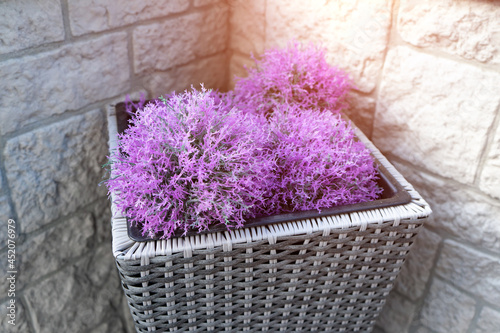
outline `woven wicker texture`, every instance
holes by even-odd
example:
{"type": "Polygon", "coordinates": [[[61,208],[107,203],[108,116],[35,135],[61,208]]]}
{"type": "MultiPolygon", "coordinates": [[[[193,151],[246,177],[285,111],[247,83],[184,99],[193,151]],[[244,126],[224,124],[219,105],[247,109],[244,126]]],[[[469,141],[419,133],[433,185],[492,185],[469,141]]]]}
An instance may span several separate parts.
{"type": "MultiPolygon", "coordinates": [[[[139,243],[128,238],[126,220],[112,203],[113,251],[137,332],[263,332],[325,331],[340,332],[370,332],[418,231],[431,211],[429,206],[359,130],[356,134],[411,196],[411,202],[403,205],[257,227],[139,243]]],[[[116,149],[116,121],[114,117],[114,107],[108,109],[110,149],[116,149]]]]}
{"type": "Polygon", "coordinates": [[[132,260],[117,260],[123,286],[138,332],[161,331],[188,331],[192,332],[219,331],[294,331],[370,331],[407,253],[422,220],[401,221],[396,227],[392,221],[370,226],[363,230],[356,228],[331,230],[329,235],[319,232],[279,239],[273,244],[266,240],[250,243],[234,244],[230,250],[222,246],[211,249],[188,251],[165,256],[132,260]]]}

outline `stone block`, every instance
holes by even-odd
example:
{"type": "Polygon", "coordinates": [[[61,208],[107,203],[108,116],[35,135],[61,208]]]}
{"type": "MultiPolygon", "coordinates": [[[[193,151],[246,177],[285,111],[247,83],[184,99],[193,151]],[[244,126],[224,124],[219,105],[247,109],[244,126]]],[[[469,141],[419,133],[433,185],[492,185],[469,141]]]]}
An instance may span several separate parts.
{"type": "Polygon", "coordinates": [[[442,176],[452,178],[464,183],[472,183],[479,165],[480,156],[487,139],[487,132],[494,119],[495,113],[500,101],[500,97],[494,88],[500,80],[500,74],[443,58],[420,53],[405,47],[399,47],[389,51],[387,57],[379,93],[374,127],[373,140],[382,151],[390,153],[442,176]]]}
{"type": "Polygon", "coordinates": [[[7,196],[1,196],[0,199],[0,218],[1,216],[0,223],[1,230],[0,235],[0,248],[2,248],[7,245],[8,234],[8,219],[13,218],[10,205],[7,196]]]}
{"type": "Polygon", "coordinates": [[[12,306],[8,297],[7,301],[0,304],[0,329],[2,332],[17,333],[32,333],[33,331],[28,323],[27,313],[22,303],[20,297],[16,297],[14,305],[15,322],[14,320],[15,325],[14,325],[8,321],[13,320],[8,315],[13,311],[7,307],[12,306]]]}
{"type": "Polygon", "coordinates": [[[498,127],[489,151],[481,174],[480,181],[480,189],[486,193],[496,198],[500,199],[500,134],[500,127],[498,127]]]}
{"type": "Polygon", "coordinates": [[[162,73],[154,73],[143,78],[143,84],[151,93],[154,98],[174,91],[181,92],[187,89],[191,89],[191,84],[195,89],[200,89],[200,83],[204,83],[205,88],[209,88],[223,90],[226,88],[227,75],[226,54],[219,54],[214,56],[199,60],[184,66],[178,67],[162,73]]]}
{"type": "Polygon", "coordinates": [[[389,295],[377,321],[376,325],[382,328],[386,333],[394,332],[403,333],[408,332],[411,323],[416,312],[416,304],[406,299],[397,293],[391,292],[389,295]]]}
{"type": "Polygon", "coordinates": [[[5,134],[21,128],[26,125],[35,123],[66,111],[82,108],[87,105],[125,92],[129,86],[129,68],[126,33],[115,33],[87,41],[78,42],[70,45],[64,46],[57,50],[9,60],[0,63],[0,72],[2,76],[0,83],[0,133],[5,134]]]}
{"type": "Polygon", "coordinates": [[[4,152],[7,177],[11,188],[11,194],[23,233],[30,232],[62,216],[69,214],[99,198],[107,195],[104,187],[98,185],[104,174],[102,167],[106,159],[107,151],[107,139],[105,133],[105,119],[101,111],[95,110],[38,129],[13,138],[7,141],[4,152]]]}
{"type": "MultiPolygon", "coordinates": [[[[2,172],[0,169],[0,196],[3,193],[6,188],[6,185],[4,188],[4,184],[2,172]]],[[[3,157],[2,158],[3,160],[3,157]]]]}
{"type": "Polygon", "coordinates": [[[103,323],[94,329],[93,328],[92,333],[122,333],[126,332],[126,331],[119,317],[115,317],[112,321],[103,323]]]}
{"type": "Polygon", "coordinates": [[[481,252],[451,240],[445,240],[440,257],[437,264],[435,272],[442,277],[453,282],[453,284],[493,304],[500,304],[500,257],[481,252]]]}
{"type": "Polygon", "coordinates": [[[227,41],[228,11],[226,6],[215,6],[206,11],[193,13],[166,20],[160,23],[154,23],[137,27],[133,32],[134,66],[136,73],[151,72],[157,70],[163,71],[192,61],[199,57],[205,57],[225,50],[227,41]]]}
{"type": "Polygon", "coordinates": [[[33,1],[25,0],[17,1],[2,1],[0,4],[0,54],[3,54],[41,45],[64,40],[64,31],[61,5],[59,0],[33,1]]]}
{"type": "Polygon", "coordinates": [[[479,318],[477,322],[475,330],[473,330],[473,333],[487,333],[496,332],[500,330],[500,312],[489,307],[485,307],[481,310],[479,318]]]}
{"type": "Polygon", "coordinates": [[[348,101],[349,107],[344,111],[349,118],[356,124],[367,137],[371,137],[376,103],[375,99],[371,97],[362,95],[352,90],[348,97],[348,101]]]}
{"type": "Polygon", "coordinates": [[[91,252],[93,246],[96,232],[95,220],[91,213],[80,213],[57,225],[49,228],[34,236],[28,236],[18,248],[18,264],[19,270],[18,287],[21,289],[30,284],[30,282],[35,281],[48,274],[57,271],[87,253],[91,252]]]}
{"type": "Polygon", "coordinates": [[[229,44],[231,49],[242,53],[246,55],[254,54],[256,56],[264,52],[265,33],[265,17],[266,1],[264,0],[251,1],[239,0],[232,0],[229,2],[230,14],[230,35],[229,44]]]}
{"type": "Polygon", "coordinates": [[[409,181],[430,205],[433,210],[433,214],[429,218],[427,223],[433,227],[447,232],[461,241],[473,244],[479,247],[498,252],[500,252],[500,205],[493,200],[488,200],[487,196],[482,196],[467,187],[421,172],[415,170],[403,164],[394,162],[395,165],[398,169],[409,181]]]}
{"type": "Polygon", "coordinates": [[[310,41],[323,44],[328,50],[327,58],[330,63],[347,71],[353,78],[355,84],[360,91],[368,93],[374,90],[383,67],[385,50],[388,44],[391,21],[392,0],[365,0],[353,2],[329,1],[319,1],[311,2],[296,0],[275,0],[266,2],[266,48],[278,46],[283,48],[290,39],[306,42],[310,41]]]}
{"type": "Polygon", "coordinates": [[[247,72],[246,68],[250,68],[255,66],[255,62],[251,58],[237,54],[233,54],[230,59],[229,68],[229,89],[233,89],[238,79],[239,78],[243,78],[248,76],[248,72],[247,72]]]}
{"type": "Polygon", "coordinates": [[[500,7],[493,1],[462,1],[444,0],[436,1],[428,0],[415,2],[410,0],[403,0],[399,7],[398,24],[397,29],[403,39],[415,46],[438,50],[472,60],[496,64],[500,63],[500,7]]]}
{"type": "Polygon", "coordinates": [[[91,210],[93,220],[95,221],[96,227],[97,240],[98,244],[111,244],[111,203],[106,196],[98,199],[92,208],[92,212],[91,210]]]}
{"type": "Polygon", "coordinates": [[[417,301],[424,293],[427,282],[431,274],[431,270],[433,266],[441,239],[440,236],[426,229],[420,231],[400,273],[396,281],[396,290],[403,294],[413,301],[417,301]]]}
{"type": "Polygon", "coordinates": [[[120,305],[122,297],[122,291],[113,257],[108,246],[102,246],[92,253],[83,257],[79,261],[70,263],[62,270],[26,290],[25,294],[26,302],[31,310],[31,317],[38,326],[37,332],[43,333],[62,332],[87,332],[106,319],[106,322],[116,322],[120,316],[120,305]]]}
{"type": "Polygon", "coordinates": [[[119,2],[108,0],[68,0],[69,19],[72,33],[77,36],[92,32],[97,32],[131,24],[144,20],[152,19],[162,17],[174,13],[181,13],[189,7],[189,1],[185,0],[179,0],[157,1],[153,2],[138,0],[129,0],[125,5],[119,2]]]}
{"type": "Polygon", "coordinates": [[[426,326],[432,328],[433,331],[440,333],[449,333],[451,328],[456,333],[466,333],[470,324],[474,316],[476,303],[472,298],[461,292],[450,285],[439,279],[434,279],[429,292],[424,303],[421,313],[421,322],[426,326]]]}
{"type": "Polygon", "coordinates": [[[202,6],[216,4],[221,2],[221,0],[194,0],[194,6],[196,7],[200,7],[202,6]]]}

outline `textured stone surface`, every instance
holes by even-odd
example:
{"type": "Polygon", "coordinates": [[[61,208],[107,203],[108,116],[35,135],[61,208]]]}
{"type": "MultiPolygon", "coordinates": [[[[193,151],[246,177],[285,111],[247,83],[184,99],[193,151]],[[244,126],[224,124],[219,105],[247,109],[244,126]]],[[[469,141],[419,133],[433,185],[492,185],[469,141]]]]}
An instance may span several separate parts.
{"type": "Polygon", "coordinates": [[[131,313],[126,297],[122,297],[121,306],[121,310],[125,327],[124,333],[134,333],[136,332],[135,328],[135,324],[133,319],[131,313]]]}
{"type": "Polygon", "coordinates": [[[4,188],[4,185],[2,172],[0,169],[0,196],[2,193],[6,188],[5,186],[4,188]]]}
{"type": "Polygon", "coordinates": [[[0,54],[11,52],[41,45],[47,43],[64,40],[64,32],[61,5],[59,0],[34,1],[26,0],[9,0],[0,2],[0,54]]]}
{"type": "Polygon", "coordinates": [[[418,1],[405,0],[400,3],[398,19],[398,31],[404,40],[416,46],[441,50],[468,59],[472,59],[483,62],[500,63],[500,7],[496,1],[460,1],[446,0],[434,1],[430,0],[418,1]]]}
{"type": "Polygon", "coordinates": [[[101,167],[105,160],[107,149],[105,130],[105,121],[102,112],[95,110],[82,115],[73,117],[13,138],[7,141],[4,152],[7,175],[11,189],[11,193],[23,232],[32,231],[61,216],[68,214],[100,197],[105,196],[105,188],[96,186],[102,179],[104,173],[101,167]]]}
{"type": "Polygon", "coordinates": [[[479,163],[479,159],[487,138],[486,134],[493,121],[496,110],[500,102],[500,96],[493,88],[500,80],[500,73],[484,70],[464,64],[459,64],[453,61],[424,54],[402,47],[398,47],[388,53],[378,100],[373,137],[374,142],[382,151],[389,152],[414,164],[446,177],[454,178],[461,182],[472,183],[479,163]]]}
{"type": "Polygon", "coordinates": [[[129,70],[126,35],[124,32],[105,36],[99,38],[62,47],[55,51],[10,60],[0,63],[0,71],[2,78],[0,86],[0,133],[4,134],[44,119],[55,114],[60,114],[69,109],[77,109],[91,103],[123,93],[128,88],[129,70]]]}
{"type": "Polygon", "coordinates": [[[422,309],[421,316],[422,323],[436,332],[441,333],[449,333],[451,328],[456,333],[466,332],[475,313],[475,302],[472,298],[468,296],[439,279],[434,279],[422,309]]]}
{"type": "Polygon", "coordinates": [[[189,1],[183,0],[179,0],[157,1],[153,2],[138,0],[127,1],[126,5],[120,3],[112,0],[68,0],[68,7],[71,30],[74,35],[80,35],[91,32],[96,32],[131,24],[140,21],[165,16],[172,13],[178,13],[186,10],[189,6],[189,1]]]}
{"type": "Polygon", "coordinates": [[[103,246],[76,263],[70,264],[63,270],[27,290],[25,294],[27,303],[32,310],[31,315],[37,326],[37,331],[42,333],[63,332],[86,332],[105,319],[112,322],[119,316],[122,293],[114,260],[108,246],[103,246]]]}
{"type": "Polygon", "coordinates": [[[232,0],[229,2],[230,14],[230,34],[229,45],[231,49],[248,55],[252,53],[256,55],[260,54],[264,52],[265,33],[265,0],[250,1],[240,0],[232,0]]]}
{"type": "Polygon", "coordinates": [[[19,282],[18,287],[23,288],[28,284],[39,279],[45,275],[61,268],[70,263],[74,260],[91,251],[93,244],[94,246],[95,224],[94,217],[89,213],[81,213],[59,224],[44,231],[37,235],[28,238],[18,248],[19,282]]]}
{"type": "Polygon", "coordinates": [[[222,1],[220,0],[194,0],[194,6],[197,7],[208,5],[219,3],[222,1]]]}
{"type": "Polygon", "coordinates": [[[254,61],[250,58],[236,54],[232,54],[229,65],[229,89],[234,89],[235,84],[238,78],[247,77],[248,73],[245,67],[248,68],[252,67],[255,65],[254,61]]]}
{"type": "Polygon", "coordinates": [[[8,199],[6,196],[1,196],[0,199],[0,248],[2,248],[7,244],[8,234],[8,219],[13,217],[12,214],[8,199]]]}
{"type": "Polygon", "coordinates": [[[99,244],[104,244],[106,243],[111,244],[111,201],[107,197],[103,197],[98,199],[94,207],[93,206],[92,216],[95,221],[96,226],[97,240],[99,244]]]}
{"type": "Polygon", "coordinates": [[[227,41],[228,11],[226,6],[215,6],[209,10],[190,14],[173,18],[160,23],[155,23],[137,27],[133,33],[134,65],[136,73],[149,72],[156,70],[164,70],[187,63],[197,58],[214,54],[225,49],[227,41]]]}
{"type": "Polygon", "coordinates": [[[348,98],[349,108],[345,110],[346,115],[356,124],[367,137],[371,137],[372,133],[373,121],[375,111],[376,101],[373,97],[365,96],[353,91],[349,94],[348,98]]]}
{"type": "Polygon", "coordinates": [[[104,323],[92,330],[92,333],[122,333],[126,332],[126,331],[119,317],[115,317],[113,321],[104,323]]]}
{"type": "Polygon", "coordinates": [[[0,331],[7,333],[29,333],[33,332],[30,327],[27,320],[27,315],[23,305],[20,298],[18,296],[15,300],[15,325],[9,324],[10,317],[7,317],[11,310],[7,308],[10,304],[10,299],[7,299],[7,302],[0,303],[0,331]]]}
{"type": "Polygon", "coordinates": [[[498,127],[496,133],[485,162],[482,172],[480,180],[480,187],[483,191],[496,198],[500,199],[500,135],[500,127],[498,127]]]}
{"type": "Polygon", "coordinates": [[[485,333],[498,332],[500,329],[500,312],[488,307],[484,307],[481,311],[477,324],[476,329],[472,331],[475,333],[485,333]]]}
{"type": "Polygon", "coordinates": [[[436,269],[436,273],[452,282],[457,286],[475,295],[476,295],[493,304],[500,304],[500,258],[483,253],[448,239],[444,244],[436,269]]]}
{"type": "Polygon", "coordinates": [[[433,211],[427,223],[438,229],[445,231],[464,242],[471,243],[477,246],[489,249],[500,253],[500,203],[478,194],[465,187],[457,185],[453,183],[415,170],[399,163],[394,163],[398,170],[414,185],[417,190],[430,205],[433,211]]]}
{"type": "Polygon", "coordinates": [[[371,92],[375,87],[383,65],[384,55],[388,42],[392,1],[383,0],[341,1],[317,1],[311,2],[296,0],[276,0],[267,2],[266,21],[266,48],[277,46],[283,47],[290,40],[322,42],[327,48],[329,62],[346,70],[353,78],[358,89],[364,92],[371,92]]]}
{"type": "Polygon", "coordinates": [[[430,276],[432,267],[434,262],[441,237],[434,233],[423,228],[418,235],[415,242],[401,271],[398,276],[396,284],[396,289],[410,299],[415,301],[422,296],[425,290],[425,287],[430,276]]]}
{"type": "Polygon", "coordinates": [[[153,97],[164,95],[172,91],[181,92],[188,88],[189,90],[192,84],[196,89],[200,89],[200,83],[204,83],[204,87],[224,90],[226,86],[227,76],[227,63],[225,54],[221,54],[200,60],[181,67],[175,68],[169,71],[161,73],[156,73],[146,76],[143,80],[143,84],[151,93],[153,97]]]}
{"type": "Polygon", "coordinates": [[[376,325],[384,329],[384,331],[389,333],[394,332],[402,333],[407,332],[415,314],[416,310],[416,304],[413,303],[396,293],[392,292],[389,295],[382,311],[377,321],[376,325]]]}

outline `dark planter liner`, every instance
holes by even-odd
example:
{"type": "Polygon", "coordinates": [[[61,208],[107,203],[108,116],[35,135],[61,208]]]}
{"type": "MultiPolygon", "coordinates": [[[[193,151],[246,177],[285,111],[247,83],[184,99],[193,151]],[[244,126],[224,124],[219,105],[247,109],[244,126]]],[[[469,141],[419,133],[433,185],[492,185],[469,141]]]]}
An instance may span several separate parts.
{"type": "MultiPolygon", "coordinates": [[[[375,157],[379,172],[378,184],[383,190],[381,197],[377,200],[348,205],[337,206],[323,209],[319,212],[316,210],[303,211],[250,219],[245,224],[245,228],[272,224],[320,217],[372,209],[377,209],[405,204],[411,202],[411,197],[405,189],[394,178],[380,162],[375,157]]],[[[144,236],[139,226],[127,220],[127,224],[128,234],[131,239],[137,242],[143,242],[160,239],[162,235],[160,233],[154,237],[144,236]]],[[[125,110],[125,103],[120,103],[116,105],[117,127],[118,133],[122,133],[128,127],[128,123],[131,117],[125,110]]],[[[228,230],[224,224],[211,226],[209,230],[205,230],[200,233],[205,233],[223,231],[228,230]]],[[[197,230],[187,231],[187,236],[193,235],[199,233],[197,230]]],[[[182,236],[182,231],[179,231],[174,234],[177,238],[182,236]]]]}

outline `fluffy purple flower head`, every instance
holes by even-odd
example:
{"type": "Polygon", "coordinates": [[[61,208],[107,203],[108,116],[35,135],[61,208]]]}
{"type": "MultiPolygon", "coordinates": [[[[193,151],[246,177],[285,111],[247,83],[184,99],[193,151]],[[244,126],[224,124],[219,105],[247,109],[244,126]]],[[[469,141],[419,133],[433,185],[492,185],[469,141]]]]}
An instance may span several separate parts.
{"type": "Polygon", "coordinates": [[[363,143],[355,140],[353,129],[340,116],[309,109],[304,109],[295,104],[283,104],[274,108],[272,116],[268,118],[270,135],[267,150],[275,164],[273,175],[273,182],[266,193],[265,206],[255,207],[257,216],[263,216],[298,211],[327,208],[339,205],[352,204],[376,199],[381,192],[376,182],[377,176],[377,170],[372,156],[363,143]]]}
{"type": "Polygon", "coordinates": [[[262,145],[266,142],[265,121],[258,117],[240,112],[202,87],[201,91],[194,90],[180,94],[171,94],[167,100],[151,102],[133,118],[131,126],[119,138],[119,150],[111,156],[113,172],[118,176],[107,181],[109,191],[116,191],[119,199],[116,204],[132,221],[141,225],[144,234],[154,235],[163,232],[163,238],[170,238],[176,230],[186,231],[193,228],[201,231],[213,224],[223,223],[230,227],[241,227],[247,217],[253,217],[252,207],[261,204],[270,173],[271,162],[264,157],[262,145]]]}
{"type": "Polygon", "coordinates": [[[346,107],[346,96],[352,86],[348,77],[343,71],[326,63],[324,48],[311,44],[304,46],[297,42],[290,42],[286,49],[272,49],[265,52],[260,60],[254,59],[257,67],[248,69],[249,76],[245,78],[239,78],[235,87],[235,93],[240,108],[268,115],[276,105],[285,104],[296,105],[303,109],[317,109],[321,111],[328,110],[336,114],[346,107]]]}

